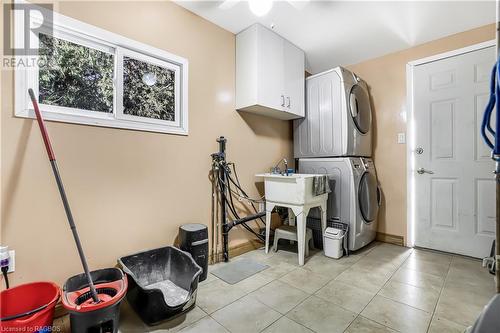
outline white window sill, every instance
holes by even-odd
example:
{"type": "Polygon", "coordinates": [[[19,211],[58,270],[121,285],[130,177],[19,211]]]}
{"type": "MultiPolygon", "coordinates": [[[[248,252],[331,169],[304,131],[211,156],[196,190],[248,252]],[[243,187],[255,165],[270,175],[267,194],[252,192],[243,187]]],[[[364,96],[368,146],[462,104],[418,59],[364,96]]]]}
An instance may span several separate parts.
{"type": "MultiPolygon", "coordinates": [[[[44,120],[68,123],[103,127],[125,129],[161,133],[181,135],[188,135],[188,130],[181,127],[176,127],[147,123],[146,122],[130,121],[112,118],[106,118],[72,115],[50,112],[43,112],[42,109],[44,120]]],[[[35,115],[33,110],[24,110],[16,112],[15,116],[21,118],[36,119],[35,115]]]]}

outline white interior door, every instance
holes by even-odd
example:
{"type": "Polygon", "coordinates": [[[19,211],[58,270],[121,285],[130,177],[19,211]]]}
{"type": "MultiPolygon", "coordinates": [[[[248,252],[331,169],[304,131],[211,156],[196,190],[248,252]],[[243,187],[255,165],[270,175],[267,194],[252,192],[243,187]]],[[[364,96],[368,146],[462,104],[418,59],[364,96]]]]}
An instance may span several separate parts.
{"type": "Polygon", "coordinates": [[[480,137],[480,126],[484,109],[489,96],[489,75],[495,59],[495,51],[492,46],[482,49],[415,66],[413,73],[413,108],[415,137],[413,154],[414,198],[415,245],[480,258],[488,255],[495,233],[495,181],[492,173],[494,166],[488,150],[480,137]]]}

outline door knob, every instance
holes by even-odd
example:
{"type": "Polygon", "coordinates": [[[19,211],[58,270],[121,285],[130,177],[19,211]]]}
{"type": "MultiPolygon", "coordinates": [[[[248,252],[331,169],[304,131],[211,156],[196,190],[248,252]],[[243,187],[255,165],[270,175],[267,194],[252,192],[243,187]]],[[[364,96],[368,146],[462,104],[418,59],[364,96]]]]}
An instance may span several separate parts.
{"type": "Polygon", "coordinates": [[[419,174],[423,174],[425,173],[430,174],[434,174],[434,172],[430,170],[427,170],[423,168],[419,168],[418,170],[417,168],[417,173],[419,174]]]}

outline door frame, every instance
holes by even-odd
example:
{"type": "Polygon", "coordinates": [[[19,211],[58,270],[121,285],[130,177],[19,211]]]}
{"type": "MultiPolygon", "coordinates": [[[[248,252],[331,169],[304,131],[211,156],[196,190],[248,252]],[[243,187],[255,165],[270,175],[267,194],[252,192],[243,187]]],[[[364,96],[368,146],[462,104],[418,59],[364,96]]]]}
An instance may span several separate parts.
{"type": "Polygon", "coordinates": [[[496,40],[491,40],[476,44],[424,58],[411,61],[406,64],[406,83],[407,88],[406,111],[407,133],[406,156],[407,163],[406,167],[407,171],[407,223],[406,246],[410,247],[414,247],[415,243],[415,194],[414,190],[415,186],[415,160],[413,152],[415,148],[415,135],[416,131],[415,127],[413,104],[414,106],[413,85],[415,68],[420,65],[472,52],[491,47],[496,45],[496,40]]]}

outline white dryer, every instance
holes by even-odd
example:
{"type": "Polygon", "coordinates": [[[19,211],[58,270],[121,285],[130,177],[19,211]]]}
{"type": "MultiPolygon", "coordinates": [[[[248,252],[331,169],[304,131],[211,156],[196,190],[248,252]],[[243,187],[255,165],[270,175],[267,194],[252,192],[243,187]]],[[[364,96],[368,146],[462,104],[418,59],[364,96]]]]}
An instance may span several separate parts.
{"type": "MultiPolygon", "coordinates": [[[[377,216],[381,201],[381,194],[376,175],[376,170],[373,162],[370,158],[349,157],[344,158],[309,158],[299,160],[299,172],[311,174],[325,174],[329,176],[331,182],[335,181],[334,188],[328,199],[327,214],[327,219],[338,218],[340,221],[349,223],[349,250],[358,250],[371,242],[375,239],[377,228],[377,216]]],[[[316,212],[312,210],[313,217],[316,212]]]]}
{"type": "Polygon", "coordinates": [[[294,121],[294,158],[316,157],[357,156],[370,157],[372,153],[372,112],[367,84],[355,74],[341,67],[337,67],[328,71],[308,77],[306,81],[306,117],[294,121]]]}

